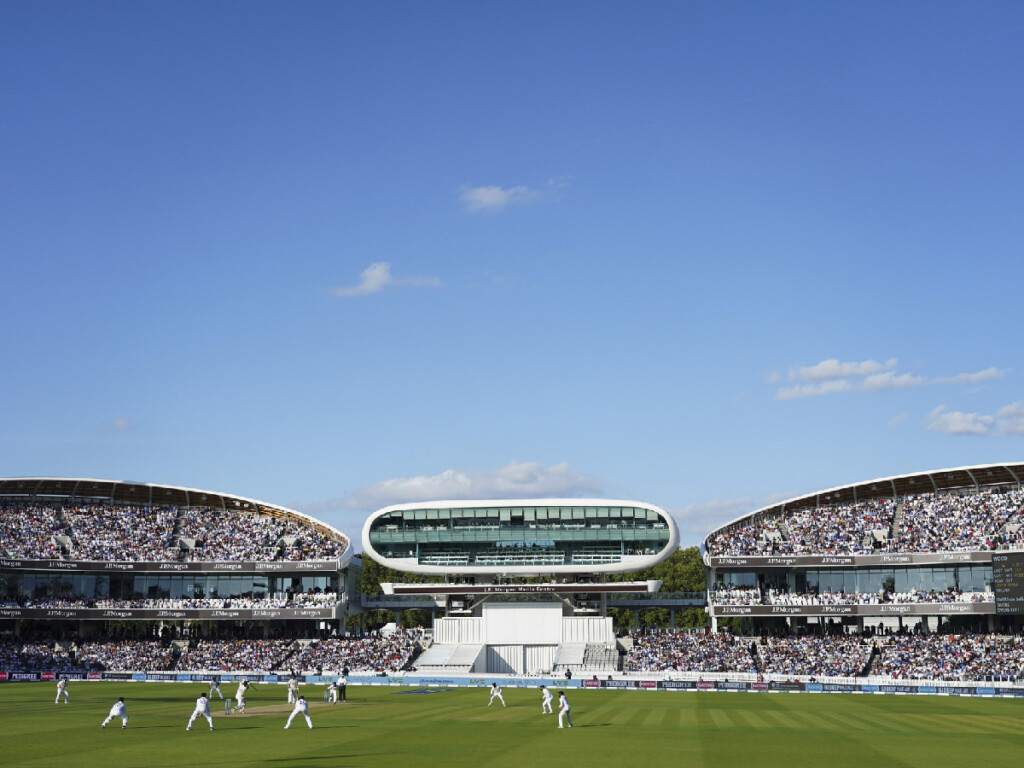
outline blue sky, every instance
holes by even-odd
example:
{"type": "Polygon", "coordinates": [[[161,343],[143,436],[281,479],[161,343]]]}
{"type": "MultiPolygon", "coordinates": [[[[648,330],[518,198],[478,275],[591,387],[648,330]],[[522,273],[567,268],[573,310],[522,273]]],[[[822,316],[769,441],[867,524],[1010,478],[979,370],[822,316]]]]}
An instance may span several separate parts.
{"type": "Polygon", "coordinates": [[[366,514],[386,504],[436,498],[603,496],[656,503],[677,515],[686,545],[719,523],[783,497],[891,474],[1024,458],[1024,357],[1018,331],[1024,285],[1024,7],[1018,3],[411,3],[6,3],[0,7],[0,166],[1,476],[81,476],[174,484],[244,495],[309,511],[357,537],[366,514]]]}

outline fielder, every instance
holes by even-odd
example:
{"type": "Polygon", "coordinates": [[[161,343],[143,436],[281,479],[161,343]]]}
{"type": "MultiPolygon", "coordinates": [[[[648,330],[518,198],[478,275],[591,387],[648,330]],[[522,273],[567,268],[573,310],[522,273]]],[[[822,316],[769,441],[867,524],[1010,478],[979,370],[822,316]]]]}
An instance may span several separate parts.
{"type": "Polygon", "coordinates": [[[187,725],[186,730],[191,730],[194,720],[201,715],[207,719],[211,731],[215,730],[210,712],[209,699],[204,691],[196,701],[195,709],[190,718],[187,725]]]}
{"type": "Polygon", "coordinates": [[[563,729],[563,715],[568,722],[568,727],[573,728],[570,715],[571,707],[563,690],[559,696],[559,708],[558,717],[559,723],[558,727],[563,729]]]}
{"type": "Polygon", "coordinates": [[[301,713],[304,717],[309,728],[312,729],[313,725],[308,713],[308,704],[303,696],[299,696],[295,705],[295,707],[290,715],[284,728],[288,729],[296,716],[301,713]]]}
{"type": "Polygon", "coordinates": [[[507,706],[506,705],[502,695],[502,690],[496,683],[492,683],[490,701],[489,699],[488,708],[492,704],[494,699],[497,698],[501,701],[503,707],[507,706]]]}
{"type": "Polygon", "coordinates": [[[220,688],[220,681],[217,677],[210,682],[209,689],[209,699],[211,700],[214,693],[218,695],[223,702],[224,696],[220,688]]]}
{"type": "Polygon", "coordinates": [[[57,695],[55,700],[55,704],[59,702],[62,694],[65,698],[65,703],[69,703],[70,698],[68,688],[68,679],[65,677],[59,680],[57,684],[57,695]]]}
{"type": "Polygon", "coordinates": [[[111,708],[108,716],[101,725],[101,728],[105,728],[107,724],[113,719],[117,717],[120,717],[122,721],[122,729],[127,728],[128,717],[126,710],[125,700],[122,696],[111,708]]]}
{"type": "Polygon", "coordinates": [[[550,690],[545,687],[547,686],[541,685],[542,699],[542,714],[553,714],[552,704],[553,696],[550,690]]]}
{"type": "Polygon", "coordinates": [[[232,714],[237,712],[244,713],[246,702],[245,696],[250,686],[250,682],[246,680],[242,680],[239,684],[235,697],[236,701],[236,705],[232,710],[232,714]]]}
{"type": "Polygon", "coordinates": [[[299,696],[299,684],[296,678],[292,677],[287,684],[288,694],[288,703],[295,704],[299,696]]]}

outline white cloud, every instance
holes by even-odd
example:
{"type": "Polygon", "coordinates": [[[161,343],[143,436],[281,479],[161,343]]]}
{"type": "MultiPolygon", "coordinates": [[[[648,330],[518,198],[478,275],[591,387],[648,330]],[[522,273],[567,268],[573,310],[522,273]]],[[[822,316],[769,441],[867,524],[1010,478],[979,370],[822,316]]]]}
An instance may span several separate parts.
{"type": "Polygon", "coordinates": [[[904,423],[909,416],[909,412],[903,412],[893,417],[887,424],[887,428],[892,429],[897,427],[904,423]]]}
{"type": "Polygon", "coordinates": [[[777,383],[782,380],[781,374],[777,371],[773,371],[765,377],[765,383],[777,383]]]}
{"type": "Polygon", "coordinates": [[[994,379],[1002,378],[1006,372],[993,366],[978,372],[970,373],[963,373],[948,377],[940,377],[933,380],[933,383],[942,384],[975,384],[994,379]]]}
{"type": "Polygon", "coordinates": [[[124,418],[117,418],[111,427],[116,431],[127,431],[135,428],[135,424],[129,420],[124,418]]]}
{"type": "Polygon", "coordinates": [[[512,462],[496,471],[447,470],[434,476],[417,476],[385,480],[357,490],[349,496],[296,506],[301,510],[315,515],[326,511],[359,510],[370,512],[388,505],[421,501],[480,499],[564,497],[594,496],[602,493],[603,485],[600,479],[585,473],[570,471],[566,463],[546,467],[537,462],[512,462]]]}
{"type": "Polygon", "coordinates": [[[870,375],[860,382],[857,388],[866,391],[879,391],[897,388],[916,387],[926,382],[924,378],[907,374],[897,374],[891,370],[886,372],[870,375]]]}
{"type": "Polygon", "coordinates": [[[776,394],[777,399],[792,399],[838,393],[852,390],[856,387],[848,380],[843,379],[816,383],[811,383],[781,387],[776,394]]]}
{"type": "Polygon", "coordinates": [[[477,186],[473,187],[465,186],[461,188],[459,196],[467,211],[475,213],[496,213],[511,205],[557,200],[562,197],[563,191],[569,186],[569,177],[563,176],[550,179],[540,188],[534,188],[523,185],[504,187],[493,185],[477,186]]]}
{"type": "Polygon", "coordinates": [[[478,186],[480,187],[462,188],[460,198],[469,212],[497,212],[512,204],[530,202],[538,196],[538,191],[525,186],[519,186],[504,188],[497,186],[478,186]]]}
{"type": "Polygon", "coordinates": [[[990,433],[995,419],[990,416],[973,413],[967,413],[956,411],[947,411],[945,405],[940,405],[931,411],[926,421],[926,425],[929,430],[945,434],[958,435],[986,435],[990,433]]]}
{"type": "Polygon", "coordinates": [[[1020,402],[1016,402],[1001,408],[997,411],[996,416],[997,431],[1001,434],[1014,435],[1024,435],[1024,405],[1020,402]]]}
{"type": "Polygon", "coordinates": [[[376,293],[390,286],[412,286],[417,287],[442,285],[442,281],[435,277],[423,277],[413,276],[396,278],[391,273],[391,265],[387,262],[375,262],[368,267],[360,274],[360,281],[356,286],[343,287],[334,289],[333,294],[340,297],[351,297],[376,293]]]}
{"type": "Polygon", "coordinates": [[[896,367],[898,361],[894,358],[889,360],[884,364],[871,360],[860,362],[842,362],[837,359],[824,360],[813,366],[794,368],[790,370],[788,378],[792,381],[816,381],[830,379],[843,379],[851,377],[873,374],[886,369],[892,369],[896,367]]]}
{"type": "MultiPolygon", "coordinates": [[[[872,360],[857,362],[842,362],[837,359],[828,359],[812,366],[790,368],[788,379],[794,384],[781,387],[776,391],[776,398],[782,400],[794,399],[857,391],[864,392],[875,392],[896,389],[911,388],[932,384],[975,384],[1002,377],[1005,372],[994,367],[971,373],[963,373],[952,376],[929,378],[908,373],[900,373],[896,370],[898,359],[892,358],[883,363],[872,360]]],[[[779,380],[770,376],[765,380],[769,383],[779,380]]]]}

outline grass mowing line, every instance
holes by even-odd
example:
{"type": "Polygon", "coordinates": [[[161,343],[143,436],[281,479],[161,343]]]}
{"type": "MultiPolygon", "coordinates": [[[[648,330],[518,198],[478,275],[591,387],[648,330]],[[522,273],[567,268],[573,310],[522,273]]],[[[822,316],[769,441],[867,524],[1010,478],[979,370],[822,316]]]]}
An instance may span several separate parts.
{"type": "Polygon", "coordinates": [[[768,722],[757,713],[751,710],[744,709],[735,711],[734,714],[746,722],[747,727],[751,727],[757,729],[764,729],[772,727],[768,722]]]}

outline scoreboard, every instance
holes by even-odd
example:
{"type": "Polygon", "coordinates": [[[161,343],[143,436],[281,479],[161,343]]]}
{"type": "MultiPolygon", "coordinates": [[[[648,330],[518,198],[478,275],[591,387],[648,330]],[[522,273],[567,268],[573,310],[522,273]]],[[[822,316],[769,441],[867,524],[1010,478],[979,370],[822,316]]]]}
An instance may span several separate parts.
{"type": "Polygon", "coordinates": [[[992,561],[996,614],[1019,614],[1024,613],[1024,552],[1010,552],[1006,553],[993,554],[992,561]]]}

